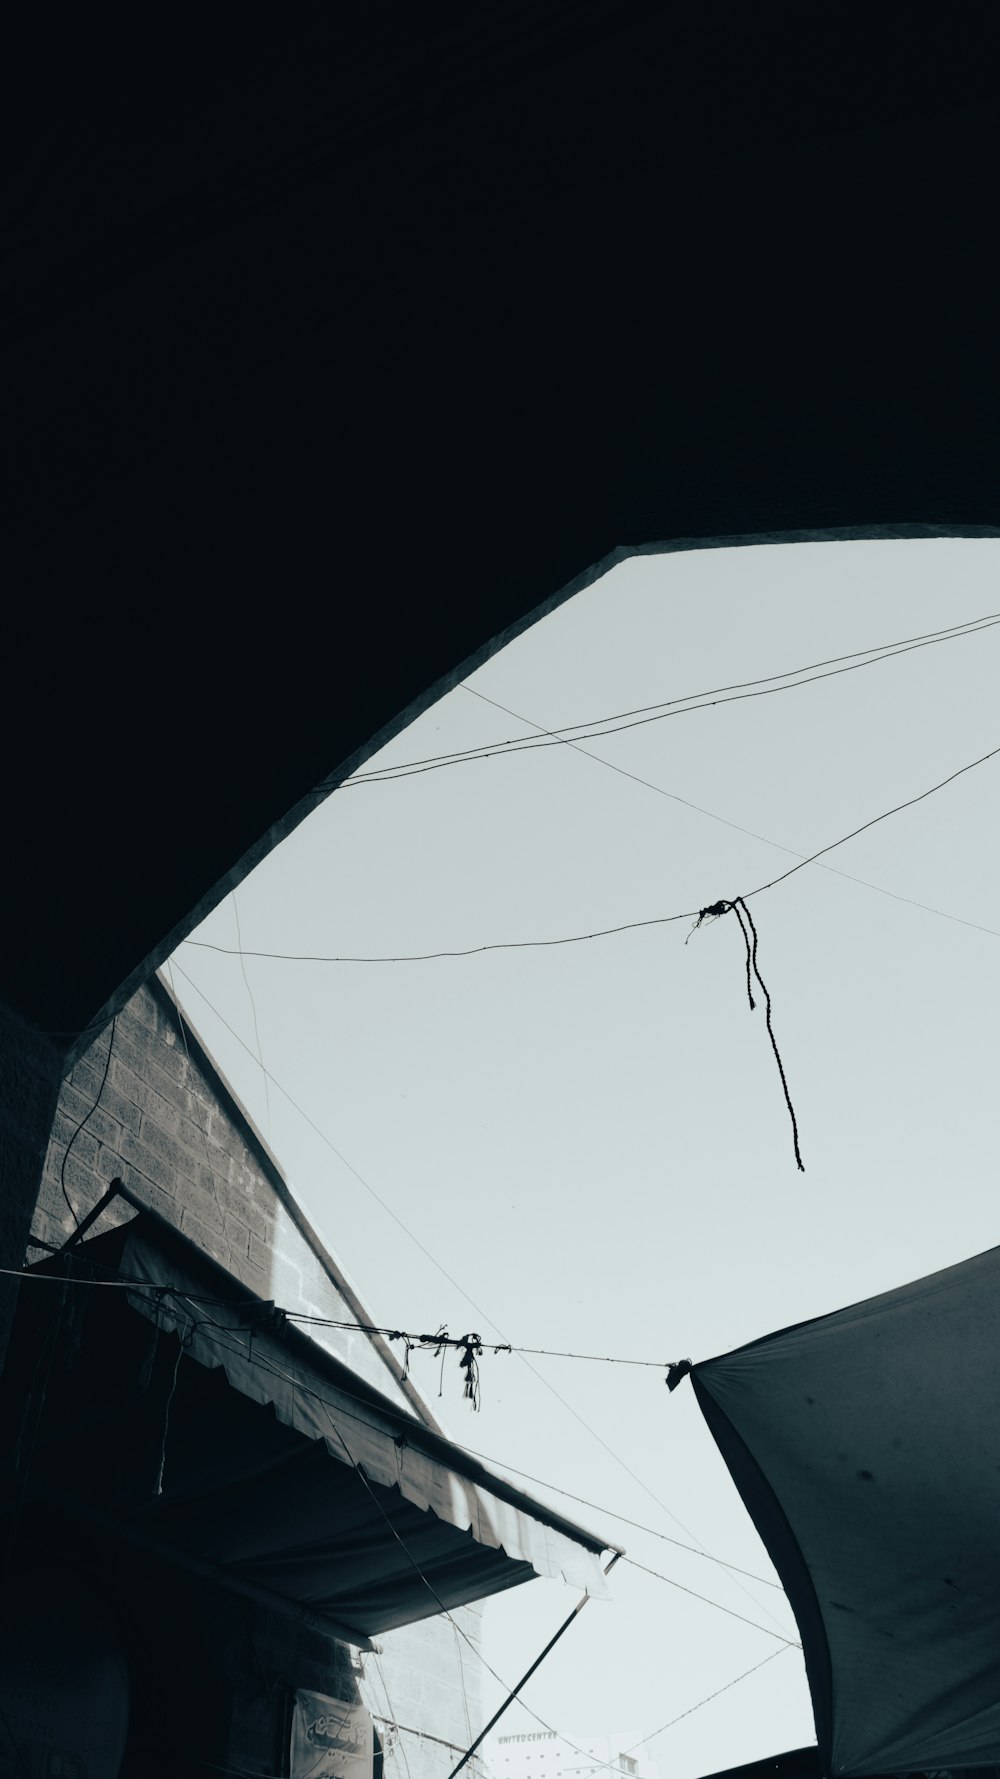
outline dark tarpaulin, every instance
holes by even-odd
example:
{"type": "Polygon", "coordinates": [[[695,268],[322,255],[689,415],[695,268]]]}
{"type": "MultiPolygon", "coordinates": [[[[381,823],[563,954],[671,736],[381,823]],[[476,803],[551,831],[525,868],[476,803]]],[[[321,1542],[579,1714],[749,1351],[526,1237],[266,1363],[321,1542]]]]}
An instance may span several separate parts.
{"type": "Polygon", "coordinates": [[[703,1413],[786,1588],[802,1635],[823,1770],[836,1776],[989,1767],[1000,1761],[1000,1248],[835,1314],[787,1329],[693,1368],[693,1384],[703,1413]]]}

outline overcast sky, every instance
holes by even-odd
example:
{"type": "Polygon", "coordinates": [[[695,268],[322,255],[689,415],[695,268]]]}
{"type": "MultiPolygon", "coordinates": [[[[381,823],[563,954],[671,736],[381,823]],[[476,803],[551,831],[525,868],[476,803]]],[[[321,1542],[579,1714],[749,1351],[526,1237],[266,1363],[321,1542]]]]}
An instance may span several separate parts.
{"type": "MultiPolygon", "coordinates": [[[[689,919],[583,943],[415,963],[331,964],[245,959],[257,1025],[239,957],[181,945],[173,978],[181,1001],[278,1154],[290,1183],[379,1322],[656,1363],[646,1367],[484,1355],[480,1414],[462,1401],[459,1367],[417,1355],[413,1372],[454,1439],[597,1506],[527,1486],[665,1576],[729,1608],[727,1613],[622,1563],[614,1570],[612,1603],[591,1603],[524,1694],[545,1722],[572,1735],[637,1724],[647,1736],[769,1655],[776,1658],[652,1743],[661,1778],[684,1779],[814,1740],[801,1656],[768,1633],[796,1634],[782,1594],[656,1537],[692,1542],[765,1578],[774,1575],[686,1385],[668,1395],[665,1362],[703,1358],[962,1259],[1000,1240],[995,1128],[1000,947],[1000,757],[832,853],[827,863],[893,895],[812,865],[750,903],[807,1170],[796,1171],[789,1120],[762,1015],[747,1008],[742,940],[731,915],[690,935],[689,919]],[[339,1157],[293,1109],[208,1003],[320,1126],[339,1157]]],[[[244,950],[376,957],[563,936],[701,907],[754,889],[815,850],[1000,744],[1000,627],[785,692],[713,706],[584,744],[645,785],[561,745],[340,790],[263,863],[237,893],[244,950]]],[[[953,540],[768,546],[643,557],[621,565],[489,662],[467,683],[530,721],[516,721],[461,687],[439,702],[365,770],[627,711],[979,618],[1000,608],[997,542],[953,540]]],[[[565,1587],[538,1580],[488,1607],[486,1655],[506,1681],[516,1681],[574,1602],[565,1587]]],[[[236,946],[232,897],[192,937],[236,946]]],[[[507,1731],[539,1727],[514,1706],[507,1731]]]]}

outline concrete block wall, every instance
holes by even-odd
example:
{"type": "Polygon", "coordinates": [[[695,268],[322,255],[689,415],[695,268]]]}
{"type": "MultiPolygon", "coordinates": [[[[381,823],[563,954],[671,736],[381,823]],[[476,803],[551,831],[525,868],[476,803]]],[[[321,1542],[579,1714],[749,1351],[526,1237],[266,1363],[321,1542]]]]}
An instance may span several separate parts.
{"type": "MultiPolygon", "coordinates": [[[[365,1655],[361,1694],[385,1743],[385,1779],[447,1779],[455,1764],[484,1725],[486,1715],[483,1702],[483,1664],[478,1654],[482,1633],[482,1606],[470,1606],[452,1613],[449,1620],[440,1616],[381,1636],[382,1656],[365,1655]]],[[[472,1779],[481,1779],[482,1767],[477,1757],[466,1770],[472,1779]]]]}
{"type": "MultiPolygon", "coordinates": [[[[60,1093],[31,1233],[39,1242],[60,1246],[76,1227],[67,1196],[79,1218],[89,1211],[115,1177],[253,1291],[287,1309],[352,1321],[356,1313],[324,1263],[322,1245],[310,1242],[302,1229],[308,1229],[265,1141],[160,981],[143,986],[118,1016],[112,1038],[108,1027],[78,1062],[60,1093]]],[[[399,1388],[399,1364],[380,1344],[357,1332],[322,1329],[312,1337],[399,1406],[421,1413],[416,1392],[399,1388]]],[[[96,1233],[132,1215],[127,1207],[112,1207],[95,1228],[96,1233]]],[[[350,1203],[346,1188],[343,1209],[346,1221],[350,1203]]]]}
{"type": "MultiPolygon", "coordinates": [[[[78,1062],[60,1092],[30,1236],[37,1245],[60,1246],[117,1176],[144,1205],[154,1209],[250,1289],[283,1307],[346,1320],[356,1319],[359,1306],[305,1223],[268,1147],[161,981],[142,987],[123,1011],[78,1062]]],[[[384,1779],[444,1779],[483,1724],[483,1665],[449,1619],[436,1617],[385,1635],[382,1654],[361,1656],[325,1638],[307,1638],[270,1614],[256,1615],[252,1668],[234,1675],[231,1756],[235,1765],[272,1767],[287,1687],[299,1686],[349,1700],[361,1695],[384,1743],[384,1779]]],[[[396,1360],[364,1334],[323,1329],[321,1343],[402,1408],[425,1419],[415,1388],[400,1385],[396,1360]]],[[[479,1644],[482,1610],[471,1606],[452,1615],[475,1647],[479,1644]]],[[[110,1206],[92,1230],[95,1234],[134,1214],[122,1203],[110,1206]]]]}

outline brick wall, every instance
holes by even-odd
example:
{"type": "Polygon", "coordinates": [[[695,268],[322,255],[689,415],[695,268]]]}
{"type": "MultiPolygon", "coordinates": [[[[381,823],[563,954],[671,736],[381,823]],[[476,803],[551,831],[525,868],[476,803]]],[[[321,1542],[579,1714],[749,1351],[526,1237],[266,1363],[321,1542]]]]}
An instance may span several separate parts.
{"type": "MultiPolygon", "coordinates": [[[[34,1242],[58,1247],[76,1227],[63,1188],[78,1218],[89,1212],[115,1177],[253,1291],[287,1308],[343,1319],[356,1319],[363,1307],[302,1216],[266,1144],[161,981],[141,988],[110,1029],[99,1036],[62,1086],[31,1231],[34,1242]]],[[[448,1619],[436,1618],[385,1635],[380,1657],[358,1654],[268,1614],[255,1613],[252,1664],[239,1663],[231,1679],[233,1704],[230,1754],[235,1764],[271,1770],[281,1736],[280,1703],[290,1683],[348,1700],[361,1695],[386,1746],[385,1779],[444,1779],[482,1724],[482,1664],[448,1619]]],[[[388,1347],[357,1332],[321,1329],[318,1340],[395,1403],[434,1424],[388,1347]]],[[[469,1607],[452,1615],[474,1644],[479,1644],[481,1609],[469,1607]]],[[[133,1215],[121,1202],[102,1214],[94,1234],[133,1215]]]]}
{"type": "MultiPolygon", "coordinates": [[[[65,1160],[65,1190],[79,1216],[90,1209],[115,1177],[252,1290],[288,1309],[350,1320],[356,1314],[346,1283],[310,1230],[262,1136],[160,981],[143,987],[117,1018],[113,1040],[103,1032],[71,1073],[60,1094],[31,1235],[51,1245],[60,1245],[76,1226],[60,1184],[65,1160]]],[[[384,1344],[348,1330],[319,1330],[314,1338],[397,1404],[427,1417],[413,1386],[401,1389],[398,1363],[384,1344]]],[[[97,1227],[102,1229],[131,1215],[126,1207],[113,1208],[97,1227]]]]}

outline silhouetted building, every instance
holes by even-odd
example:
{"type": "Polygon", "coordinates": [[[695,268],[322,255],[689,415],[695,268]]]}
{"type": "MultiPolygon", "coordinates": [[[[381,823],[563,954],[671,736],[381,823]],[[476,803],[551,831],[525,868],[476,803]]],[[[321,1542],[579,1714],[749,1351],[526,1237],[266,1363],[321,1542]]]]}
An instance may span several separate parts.
{"type": "Polygon", "coordinates": [[[141,990],[71,1072],[60,1098],[32,1233],[33,1272],[23,1281],[0,1398],[3,1524],[10,1567],[0,1645],[0,1774],[90,1779],[170,1779],[212,1771],[282,1774],[380,1779],[383,1761],[403,1779],[442,1779],[481,1727],[478,1601],[541,1572],[601,1591],[600,1544],[469,1459],[447,1440],[349,1284],[295,1202],[273,1156],[160,981],[141,990]]]}

